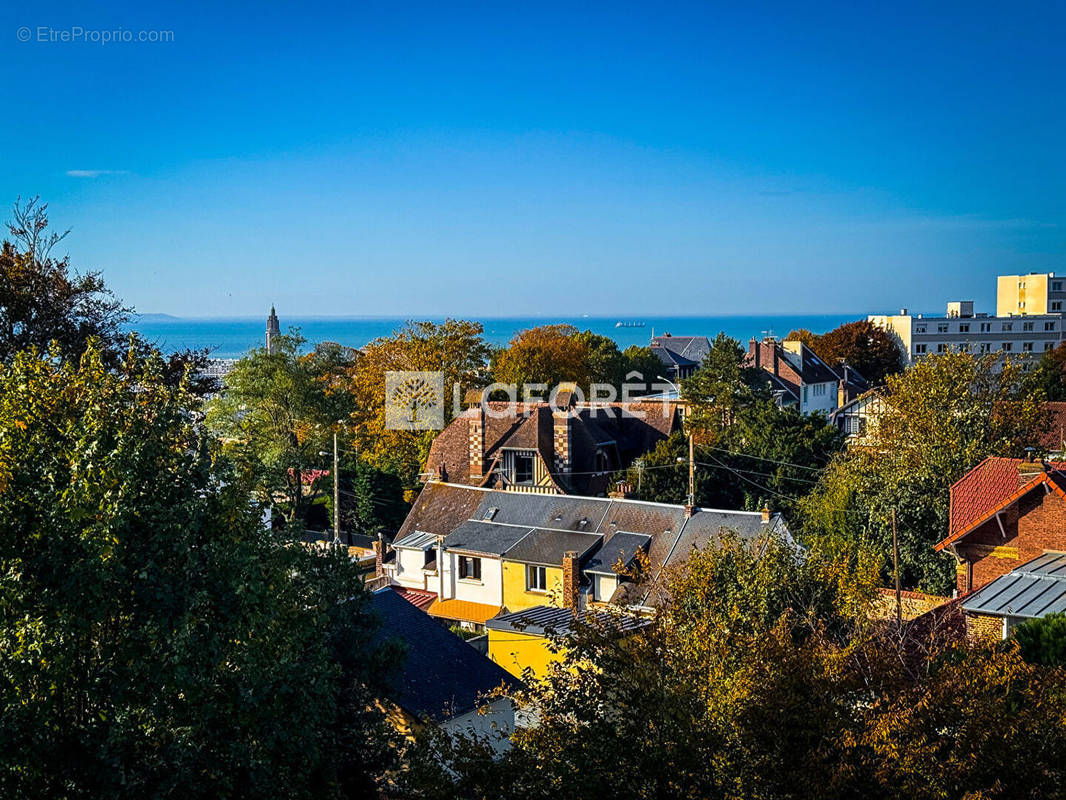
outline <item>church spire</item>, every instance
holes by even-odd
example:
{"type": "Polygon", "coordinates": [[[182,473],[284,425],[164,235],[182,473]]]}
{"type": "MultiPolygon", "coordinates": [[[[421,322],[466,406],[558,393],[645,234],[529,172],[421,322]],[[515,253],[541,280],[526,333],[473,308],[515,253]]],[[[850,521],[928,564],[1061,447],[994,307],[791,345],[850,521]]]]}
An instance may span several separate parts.
{"type": "Polygon", "coordinates": [[[280,335],[280,327],[278,318],[275,311],[274,305],[272,303],[270,314],[267,319],[266,330],[266,349],[268,354],[272,352],[272,338],[280,335]]]}

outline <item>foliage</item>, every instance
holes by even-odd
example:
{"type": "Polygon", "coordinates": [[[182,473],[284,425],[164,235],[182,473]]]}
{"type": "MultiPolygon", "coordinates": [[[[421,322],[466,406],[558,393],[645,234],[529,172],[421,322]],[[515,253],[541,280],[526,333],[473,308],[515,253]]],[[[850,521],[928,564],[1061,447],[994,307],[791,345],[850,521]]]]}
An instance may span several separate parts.
{"type": "Polygon", "coordinates": [[[235,463],[244,484],[251,487],[260,501],[265,504],[280,501],[289,520],[303,520],[321,488],[321,481],[316,480],[327,459],[319,454],[332,445],[331,434],[352,409],[349,393],[334,388],[337,372],[346,366],[340,354],[331,351],[301,352],[304,341],[294,330],[289,336],[274,337],[270,353],[264,348],[257,348],[238,361],[227,377],[225,391],[208,406],[207,423],[210,429],[223,440],[225,454],[235,463]]]}
{"type": "MultiPolygon", "coordinates": [[[[491,368],[494,382],[515,385],[521,388],[524,384],[541,384],[548,388],[544,392],[563,382],[573,382],[587,388],[591,378],[590,354],[587,344],[580,339],[578,330],[571,325],[544,325],[521,331],[512,338],[508,347],[495,353],[491,368]]],[[[599,355],[602,363],[602,351],[599,355]]]]}
{"type": "Polygon", "coordinates": [[[1031,619],[1014,628],[1013,635],[1025,660],[1030,663],[1051,666],[1066,667],[1066,614],[1058,612],[1049,614],[1042,618],[1031,619]]]}
{"type": "MultiPolygon", "coordinates": [[[[418,767],[408,775],[412,797],[446,797],[450,790],[469,797],[576,798],[622,793],[633,798],[929,798],[1034,798],[1058,795],[1066,773],[1066,693],[1061,689],[1066,670],[1026,664],[1015,646],[961,641],[932,648],[922,669],[907,669],[899,639],[870,618],[878,579],[877,558],[865,550],[818,545],[802,556],[778,539],[749,543],[728,535],[719,547],[693,552],[684,566],[666,571],[667,597],[647,628],[621,639],[609,622],[586,621],[557,643],[564,646],[562,661],[514,696],[532,723],[512,736],[513,748],[501,761],[489,759],[483,743],[437,737],[429,753],[447,768],[432,774],[418,767]]],[[[425,764],[426,753],[412,756],[412,764],[425,764]]]]}
{"type": "Polygon", "coordinates": [[[47,206],[35,197],[26,203],[16,202],[8,229],[11,238],[0,245],[0,362],[10,363],[17,353],[31,347],[46,351],[53,342],[63,358],[76,359],[83,353],[90,338],[94,338],[109,364],[114,365],[121,358],[123,337],[120,329],[128,312],[106,287],[98,272],[70,275],[69,257],[53,258],[51,252],[68,234],[48,231],[47,206]]]}
{"type": "Polygon", "coordinates": [[[1034,367],[1027,375],[1025,381],[1027,389],[1034,394],[1039,393],[1048,401],[1066,401],[1066,343],[1061,343],[1051,350],[1044,353],[1034,367]]]}
{"type": "Polygon", "coordinates": [[[167,384],[161,357],[139,358],[134,352],[112,371],[92,344],[79,364],[64,359],[58,347],[45,357],[23,352],[0,372],[0,717],[0,795],[7,797],[358,797],[374,790],[377,769],[388,764],[390,749],[370,692],[388,654],[372,645],[374,625],[356,568],[340,552],[310,552],[263,530],[239,483],[212,463],[210,444],[191,415],[188,390],[167,384]]]}
{"type": "Polygon", "coordinates": [[[711,348],[697,371],[681,384],[682,396],[691,406],[687,424],[701,442],[713,442],[728,430],[740,411],[769,396],[764,373],[757,368],[744,365],[745,352],[735,339],[720,333],[711,343],[711,348]]]}
{"type": "Polygon", "coordinates": [[[888,376],[900,372],[904,367],[903,354],[898,343],[892,334],[866,320],[861,320],[846,323],[824,334],[818,335],[802,329],[791,332],[787,338],[801,340],[822,359],[831,365],[843,362],[856,369],[873,386],[880,386],[888,376]]]}
{"type": "MultiPolygon", "coordinates": [[[[354,454],[345,453],[340,460],[341,484],[340,488],[341,530],[350,533],[357,533],[375,537],[381,532],[390,537],[400,528],[410,507],[404,501],[404,488],[399,475],[376,468],[354,454]]],[[[333,474],[323,479],[323,489],[326,493],[330,528],[333,520],[333,474]]]]}
{"type": "Polygon", "coordinates": [[[482,337],[483,328],[479,323],[449,319],[443,323],[411,322],[391,336],[376,339],[364,347],[353,365],[347,368],[340,389],[351,396],[353,404],[350,416],[355,446],[363,459],[377,469],[399,476],[408,492],[418,485],[417,478],[426,459],[435,431],[388,430],[385,423],[385,376],[388,371],[443,371],[445,391],[444,405],[446,425],[454,414],[453,388],[462,396],[465,390],[483,385],[485,363],[490,352],[482,337]]]}
{"type": "Polygon", "coordinates": [[[871,541],[887,556],[891,553],[890,511],[896,509],[900,554],[900,569],[902,584],[934,593],[948,593],[954,583],[954,567],[950,557],[934,552],[933,546],[947,534],[949,486],[989,455],[1022,457],[1026,446],[1038,444],[1044,420],[1040,401],[1021,387],[1022,370],[1018,362],[999,363],[995,355],[978,357],[965,352],[925,357],[904,373],[889,377],[883,413],[871,427],[863,447],[854,447],[841,454],[822,475],[820,486],[801,504],[804,533],[838,536],[850,541],[871,541]]]}

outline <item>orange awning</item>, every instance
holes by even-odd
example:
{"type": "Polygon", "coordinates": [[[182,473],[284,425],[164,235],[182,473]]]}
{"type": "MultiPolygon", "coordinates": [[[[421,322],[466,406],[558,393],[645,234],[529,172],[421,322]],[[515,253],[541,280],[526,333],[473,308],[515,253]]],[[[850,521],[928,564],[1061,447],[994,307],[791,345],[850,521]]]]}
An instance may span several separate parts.
{"type": "Polygon", "coordinates": [[[500,613],[502,607],[468,601],[453,599],[435,601],[428,609],[428,613],[433,616],[445,619],[464,621],[479,624],[483,624],[500,613]]]}

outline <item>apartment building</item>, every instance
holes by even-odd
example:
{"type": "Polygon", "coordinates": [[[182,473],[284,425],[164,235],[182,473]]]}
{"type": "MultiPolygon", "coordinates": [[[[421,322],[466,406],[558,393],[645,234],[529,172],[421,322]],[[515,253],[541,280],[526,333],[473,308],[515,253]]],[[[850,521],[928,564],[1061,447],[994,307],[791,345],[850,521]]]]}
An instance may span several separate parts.
{"type": "MultiPolygon", "coordinates": [[[[1037,313],[1033,311],[1023,314],[992,316],[985,314],[975,314],[973,301],[948,302],[945,317],[935,317],[909,314],[905,308],[897,315],[869,315],[870,322],[894,333],[899,341],[908,363],[929,354],[950,352],[995,353],[1009,357],[1039,356],[1057,346],[1062,338],[1063,317],[1061,313],[1037,313]]],[[[1050,303],[1060,302],[1049,298],[1050,303]]],[[[1048,298],[1053,297],[1049,288],[1048,298]]]]}
{"type": "Polygon", "coordinates": [[[1057,276],[1053,273],[1030,273],[1021,275],[1006,275],[997,277],[997,299],[996,312],[997,316],[1058,314],[1066,310],[1066,276],[1057,276]]]}

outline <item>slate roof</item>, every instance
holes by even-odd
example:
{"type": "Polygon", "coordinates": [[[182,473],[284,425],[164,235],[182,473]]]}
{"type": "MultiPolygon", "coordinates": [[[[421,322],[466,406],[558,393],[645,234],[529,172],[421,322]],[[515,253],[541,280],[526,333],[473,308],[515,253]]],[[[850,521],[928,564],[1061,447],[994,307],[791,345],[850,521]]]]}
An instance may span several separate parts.
{"type": "Polygon", "coordinates": [[[630,565],[639,550],[646,549],[652,539],[649,535],[620,531],[612,536],[584,567],[584,571],[592,574],[609,575],[617,574],[615,567],[620,563],[624,567],[630,565]]]}
{"type": "Polygon", "coordinates": [[[963,600],[962,608],[965,612],[999,616],[1030,618],[1040,618],[1050,613],[1066,611],[1066,553],[1046,553],[997,578],[963,600]]]}
{"type": "Polygon", "coordinates": [[[650,344],[651,348],[661,348],[669,351],[673,354],[682,358],[693,364],[699,364],[710,351],[711,347],[708,337],[704,336],[676,336],[666,333],[659,336],[652,337],[650,344]]]}
{"type": "MultiPolygon", "coordinates": [[[[586,536],[595,535],[601,538],[610,559],[612,540],[618,536],[646,535],[649,539],[648,546],[651,569],[658,571],[664,564],[682,561],[695,548],[703,548],[717,541],[725,530],[734,531],[743,538],[754,539],[770,533],[792,541],[787,526],[780,514],[772,514],[768,522],[763,522],[761,512],[699,509],[688,519],[683,506],[608,498],[479,490],[471,487],[451,486],[450,492],[438,493],[431,482],[422,491],[429,499],[415,503],[422,517],[432,516],[432,497],[441,496],[454,506],[456,492],[469,492],[481,501],[445,540],[446,548],[510,559],[512,548],[524,546],[524,537],[536,531],[544,531],[544,548],[539,553],[562,553],[571,548],[559,533],[572,532],[586,536]]],[[[593,550],[589,555],[589,564],[600,556],[593,550]]],[[[539,538],[528,546],[541,548],[539,538]]],[[[574,541],[586,541],[578,536],[574,541]]]]}
{"type": "Polygon", "coordinates": [[[566,552],[574,551],[580,561],[592,550],[599,545],[604,537],[596,534],[540,529],[532,529],[503,555],[506,560],[530,564],[554,566],[562,564],[566,552]]]}
{"type": "Polygon", "coordinates": [[[396,535],[397,541],[416,531],[438,535],[446,535],[464,521],[471,517],[488,491],[473,490],[466,486],[456,486],[438,482],[430,482],[424,486],[396,535]]]}
{"type": "MultiPolygon", "coordinates": [[[[539,606],[501,615],[487,622],[486,627],[491,630],[514,632],[540,636],[550,634],[565,636],[570,632],[575,620],[575,616],[570,609],[552,606],[539,606]]],[[[630,633],[652,624],[650,618],[633,614],[609,613],[586,610],[579,612],[576,616],[576,620],[582,623],[591,622],[600,622],[611,626],[623,633],[630,633]]]]}
{"type": "Polygon", "coordinates": [[[687,358],[667,348],[653,345],[650,349],[652,353],[660,359],[666,366],[676,366],[685,368],[690,367],[699,367],[700,362],[692,359],[687,358]]]}
{"type": "Polygon", "coordinates": [[[378,641],[398,639],[407,647],[402,667],[392,677],[395,703],[411,715],[443,721],[473,710],[479,706],[479,699],[501,685],[514,688],[520,685],[511,675],[389,588],[377,591],[372,596],[373,606],[384,622],[376,637],[378,641]]]}

